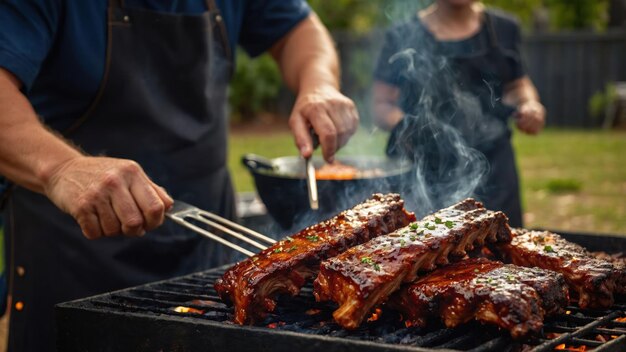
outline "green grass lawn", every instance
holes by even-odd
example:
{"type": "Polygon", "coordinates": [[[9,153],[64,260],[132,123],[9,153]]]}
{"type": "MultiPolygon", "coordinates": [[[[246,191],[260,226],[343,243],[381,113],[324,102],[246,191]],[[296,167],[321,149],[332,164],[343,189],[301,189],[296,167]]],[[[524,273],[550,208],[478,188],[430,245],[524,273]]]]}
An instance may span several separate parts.
{"type": "Polygon", "coordinates": [[[522,181],[522,190],[526,221],[529,226],[544,227],[581,231],[609,232],[626,234],[626,132],[549,130],[535,137],[524,136],[518,133],[514,139],[522,181]]]}
{"type": "MultiPolygon", "coordinates": [[[[515,133],[514,140],[522,183],[522,194],[525,212],[526,226],[566,230],[617,233],[626,234],[626,133],[597,131],[569,130],[547,130],[538,136],[533,137],[515,133]]],[[[244,153],[254,153],[269,157],[298,155],[288,130],[269,134],[243,133],[231,133],[229,163],[237,191],[254,191],[253,181],[239,160],[244,153]]],[[[386,137],[383,133],[368,133],[360,131],[340,153],[353,154],[382,155],[386,137]]]]}

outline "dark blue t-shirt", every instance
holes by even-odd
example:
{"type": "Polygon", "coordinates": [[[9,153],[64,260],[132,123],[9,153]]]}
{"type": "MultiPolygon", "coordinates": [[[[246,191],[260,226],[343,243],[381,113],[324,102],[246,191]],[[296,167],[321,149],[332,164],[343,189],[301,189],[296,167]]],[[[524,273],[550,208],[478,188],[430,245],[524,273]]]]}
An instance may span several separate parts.
{"type": "MultiPolygon", "coordinates": [[[[103,76],[105,56],[107,0],[2,0],[0,4],[0,66],[15,74],[24,85],[23,90],[39,115],[49,121],[59,118],[67,119],[82,115],[95,96],[103,76]]],[[[270,47],[311,12],[305,0],[216,0],[217,5],[222,13],[232,47],[239,43],[251,56],[259,55],[270,47]]],[[[125,0],[126,6],[173,13],[198,14],[206,11],[206,2],[202,0],[125,0]]]]}

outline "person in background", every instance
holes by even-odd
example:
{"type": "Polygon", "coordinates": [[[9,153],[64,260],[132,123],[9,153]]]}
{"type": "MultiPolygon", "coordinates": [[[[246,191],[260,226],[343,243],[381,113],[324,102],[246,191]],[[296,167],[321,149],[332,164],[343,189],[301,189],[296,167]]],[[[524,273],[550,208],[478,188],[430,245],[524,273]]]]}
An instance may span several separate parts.
{"type": "Polygon", "coordinates": [[[338,59],[328,32],[303,0],[209,0],[205,1],[101,0],[88,1],[48,0],[7,0],[0,2],[0,175],[17,185],[10,194],[4,214],[7,227],[11,300],[9,351],[54,351],[55,331],[53,307],[56,303],[207,269],[227,262],[231,256],[220,245],[186,232],[171,223],[163,224],[165,214],[175,198],[231,219],[234,215],[234,197],[226,162],[227,119],[226,114],[227,86],[232,74],[235,45],[240,44],[252,57],[268,51],[278,63],[286,84],[298,94],[289,122],[299,153],[306,158],[313,152],[310,129],[318,133],[324,158],[329,162],[355,131],[359,121],[353,102],[339,92],[338,59]]]}
{"type": "MultiPolygon", "coordinates": [[[[533,135],[540,132],[545,123],[545,110],[540,102],[536,89],[524,70],[520,52],[520,29],[518,23],[508,15],[499,11],[487,9],[479,2],[471,0],[436,0],[431,6],[421,11],[406,22],[388,29],[376,69],[373,93],[375,121],[383,129],[392,131],[387,150],[390,155],[411,158],[426,171],[422,187],[431,193],[432,198],[445,197],[441,193],[450,192],[449,187],[430,187],[450,175],[470,177],[462,172],[452,173],[449,169],[451,164],[457,163],[471,151],[479,151],[488,163],[482,178],[473,192],[488,208],[505,211],[512,226],[522,226],[522,218],[518,180],[508,120],[512,116],[519,131],[533,135]],[[443,142],[445,133],[457,133],[469,149],[462,149],[461,156],[452,149],[458,148],[456,139],[450,139],[447,146],[443,142]]],[[[482,158],[467,158],[467,162],[480,162],[482,158]]],[[[468,179],[449,182],[473,182],[468,179]]]]}

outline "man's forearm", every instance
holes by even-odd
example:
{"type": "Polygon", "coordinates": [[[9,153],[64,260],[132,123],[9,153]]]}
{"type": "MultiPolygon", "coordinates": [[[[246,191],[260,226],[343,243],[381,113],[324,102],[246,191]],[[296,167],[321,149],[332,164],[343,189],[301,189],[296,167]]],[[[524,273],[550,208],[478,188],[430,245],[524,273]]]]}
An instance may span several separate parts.
{"type": "Polygon", "coordinates": [[[294,136],[295,143],[302,156],[306,158],[310,157],[313,151],[313,145],[310,133],[311,127],[318,136],[324,158],[328,162],[333,162],[335,152],[344,145],[354,133],[358,125],[358,113],[353,102],[339,91],[339,62],[334,46],[329,34],[315,14],[311,15],[302,21],[282,39],[272,47],[271,53],[280,66],[283,78],[288,86],[297,93],[297,98],[289,120],[289,125],[294,136]]]}
{"type": "Polygon", "coordinates": [[[339,89],[339,63],[333,42],[328,32],[314,13],[299,24],[283,39],[271,49],[271,53],[278,63],[284,80],[289,87],[296,92],[306,89],[327,85],[339,89]]]}
{"type": "Polygon", "coordinates": [[[0,69],[0,141],[0,174],[21,185],[37,192],[43,193],[47,180],[57,167],[66,161],[81,155],[78,151],[43,126],[27,99],[19,90],[19,81],[6,70],[0,69]]]}

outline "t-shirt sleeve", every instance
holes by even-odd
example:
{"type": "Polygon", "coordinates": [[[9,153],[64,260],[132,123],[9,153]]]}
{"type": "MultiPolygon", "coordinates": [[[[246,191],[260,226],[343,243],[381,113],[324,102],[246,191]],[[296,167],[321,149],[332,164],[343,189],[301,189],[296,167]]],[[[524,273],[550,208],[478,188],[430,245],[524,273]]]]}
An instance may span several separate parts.
{"type": "Polygon", "coordinates": [[[507,56],[507,60],[510,71],[506,83],[520,78],[526,75],[526,71],[522,54],[522,40],[520,23],[517,18],[503,11],[496,9],[488,9],[489,13],[493,18],[495,30],[498,36],[499,43],[508,55],[507,56]]]}
{"type": "Polygon", "coordinates": [[[400,49],[399,32],[397,27],[387,30],[384,36],[383,44],[376,63],[374,74],[375,79],[389,84],[398,86],[400,83],[401,71],[400,62],[392,59],[392,58],[400,49]]]}
{"type": "Polygon", "coordinates": [[[516,23],[513,23],[512,34],[512,50],[515,55],[511,63],[512,73],[512,80],[518,79],[526,75],[526,71],[525,66],[523,61],[522,50],[521,51],[522,42],[520,26],[516,23]]]}
{"type": "Polygon", "coordinates": [[[267,50],[310,14],[311,10],[305,0],[249,0],[246,3],[242,29],[239,40],[239,44],[253,57],[259,55],[267,50]]]}
{"type": "Polygon", "coordinates": [[[15,75],[23,83],[25,92],[31,87],[52,45],[57,28],[61,6],[60,0],[2,0],[0,4],[0,66],[15,75]]]}

